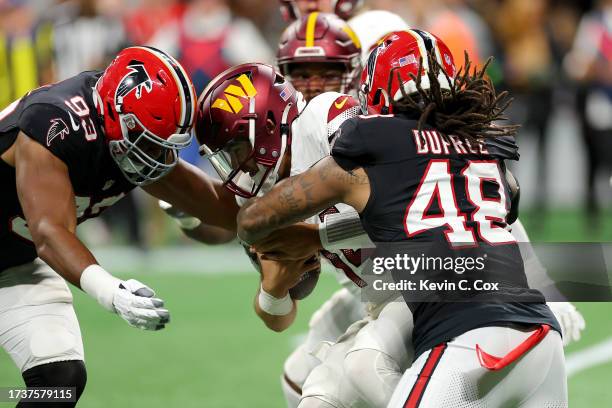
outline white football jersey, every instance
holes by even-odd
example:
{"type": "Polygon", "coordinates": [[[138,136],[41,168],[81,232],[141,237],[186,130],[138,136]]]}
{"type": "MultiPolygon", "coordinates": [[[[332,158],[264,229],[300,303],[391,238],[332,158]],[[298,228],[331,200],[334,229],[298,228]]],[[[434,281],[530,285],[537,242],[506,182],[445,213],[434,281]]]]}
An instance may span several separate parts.
{"type": "Polygon", "coordinates": [[[346,119],[359,115],[360,111],[357,101],[351,96],[335,92],[325,92],[314,97],[306,106],[292,125],[292,131],[291,150],[292,154],[291,165],[291,176],[299,174],[307,170],[324,157],[330,154],[330,138],[346,119]]]}
{"type": "MultiPolygon", "coordinates": [[[[361,113],[358,102],[351,96],[335,92],[327,92],[317,96],[310,101],[292,125],[291,156],[291,176],[302,173],[307,170],[323,158],[329,155],[331,150],[330,146],[331,138],[343,122],[349,118],[357,116],[361,113]]],[[[324,250],[321,254],[342,274],[338,275],[341,283],[354,293],[366,283],[360,276],[361,266],[361,249],[357,248],[330,251],[324,250]]],[[[313,223],[321,223],[327,214],[349,211],[355,210],[348,205],[339,203],[306,221],[313,223]]]]}

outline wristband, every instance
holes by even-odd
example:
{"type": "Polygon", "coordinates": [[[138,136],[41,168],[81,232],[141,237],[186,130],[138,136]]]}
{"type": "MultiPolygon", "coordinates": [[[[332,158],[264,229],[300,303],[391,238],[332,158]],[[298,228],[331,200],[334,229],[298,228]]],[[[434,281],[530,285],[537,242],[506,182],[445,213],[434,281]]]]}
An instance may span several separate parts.
{"type": "Polygon", "coordinates": [[[265,291],[261,285],[258,298],[258,302],[261,309],[265,312],[270,315],[279,316],[284,316],[288,314],[292,311],[293,307],[293,302],[288,294],[284,297],[280,299],[273,296],[265,291]]]}
{"type": "Polygon", "coordinates": [[[83,270],[80,279],[80,286],[83,291],[98,301],[99,304],[109,311],[115,312],[115,308],[113,304],[114,296],[116,290],[120,286],[121,280],[113,276],[100,266],[96,264],[92,264],[83,270]]]}

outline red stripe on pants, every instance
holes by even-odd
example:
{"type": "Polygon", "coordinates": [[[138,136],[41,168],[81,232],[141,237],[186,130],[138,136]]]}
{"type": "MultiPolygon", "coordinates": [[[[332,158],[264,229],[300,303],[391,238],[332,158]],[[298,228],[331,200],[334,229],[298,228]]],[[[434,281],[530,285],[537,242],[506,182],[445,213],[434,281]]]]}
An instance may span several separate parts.
{"type": "Polygon", "coordinates": [[[416,381],[405,403],[404,408],[417,408],[419,405],[423,396],[428,383],[447,346],[445,342],[432,349],[423,367],[420,372],[416,381]]]}

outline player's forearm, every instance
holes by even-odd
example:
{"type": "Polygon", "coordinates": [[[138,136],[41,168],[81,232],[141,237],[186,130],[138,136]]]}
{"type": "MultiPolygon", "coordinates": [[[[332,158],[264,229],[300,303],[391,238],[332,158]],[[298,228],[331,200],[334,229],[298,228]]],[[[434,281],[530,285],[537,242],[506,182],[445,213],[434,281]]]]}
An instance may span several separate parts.
{"type": "Polygon", "coordinates": [[[181,228],[184,234],[190,238],[202,243],[209,245],[218,245],[227,243],[232,241],[236,236],[235,232],[223,228],[217,227],[202,223],[198,226],[192,229],[181,228]]]}
{"type": "Polygon", "coordinates": [[[29,227],[32,234],[37,251],[39,257],[53,268],[59,274],[65,279],[79,288],[81,275],[84,269],[93,264],[97,264],[97,260],[84,244],[78,239],[74,233],[62,226],[42,223],[39,223],[29,227]]]}
{"type": "Polygon", "coordinates": [[[317,194],[313,191],[314,183],[310,171],[287,179],[278,184],[268,193],[260,198],[250,200],[240,210],[237,217],[238,229],[238,235],[244,242],[254,243],[269,235],[273,231],[297,223],[338,202],[338,198],[323,194],[317,194]]]}
{"type": "Polygon", "coordinates": [[[291,326],[295,319],[297,312],[297,303],[295,300],[291,300],[291,308],[289,312],[285,314],[271,314],[263,310],[260,304],[261,300],[261,287],[257,292],[254,302],[254,308],[256,313],[268,328],[276,332],[282,332],[291,326]]]}
{"type": "Polygon", "coordinates": [[[199,219],[204,223],[232,231],[236,231],[236,216],[238,208],[233,195],[217,180],[213,179],[196,167],[181,161],[169,174],[155,183],[144,187],[145,191],[159,199],[168,202],[177,209],[199,219]]]}
{"type": "Polygon", "coordinates": [[[359,211],[364,208],[370,193],[368,177],[362,169],[348,172],[339,167],[332,157],[327,157],[305,172],[285,180],[275,185],[273,189],[262,197],[250,201],[239,211],[237,220],[238,226],[238,236],[245,242],[254,243],[265,237],[275,230],[306,219],[315,214],[340,202],[347,203],[359,211]]]}
{"type": "Polygon", "coordinates": [[[206,224],[199,219],[175,208],[169,203],[159,199],[158,204],[161,210],[165,212],[181,229],[184,234],[190,238],[202,243],[210,245],[215,245],[229,242],[234,239],[236,235],[235,230],[231,230],[206,224]]]}
{"type": "MultiPolygon", "coordinates": [[[[262,197],[249,200],[240,210],[237,217],[237,226],[238,236],[245,242],[250,243],[254,243],[267,236],[273,231],[293,223],[292,219],[298,222],[304,218],[299,218],[300,211],[292,214],[284,210],[285,205],[279,201],[281,196],[286,196],[286,191],[293,191],[294,180],[290,179],[281,182],[270,192],[262,197]]],[[[293,206],[297,209],[297,205],[293,206]]]]}

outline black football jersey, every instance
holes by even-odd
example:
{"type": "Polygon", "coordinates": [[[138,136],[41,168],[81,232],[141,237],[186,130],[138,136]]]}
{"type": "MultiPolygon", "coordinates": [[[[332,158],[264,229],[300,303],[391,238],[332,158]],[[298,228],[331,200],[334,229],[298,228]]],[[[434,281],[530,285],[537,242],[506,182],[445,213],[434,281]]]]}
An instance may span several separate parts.
{"type": "MultiPolygon", "coordinates": [[[[42,145],[67,165],[76,200],[78,222],[98,216],[103,210],[119,200],[134,187],[122,174],[110,155],[101,127],[101,121],[93,102],[92,89],[102,72],[83,72],[67,80],[32,91],[0,112],[0,154],[6,151],[14,142],[20,131],[42,145]]],[[[32,261],[37,256],[17,194],[15,172],[14,168],[0,159],[0,246],[2,253],[0,257],[0,270],[32,261]]]]}
{"type": "MultiPolygon", "coordinates": [[[[458,294],[450,290],[446,295],[460,297],[459,301],[416,301],[405,292],[401,292],[414,315],[413,340],[417,356],[430,348],[470,330],[485,326],[513,324],[549,324],[560,332],[559,326],[540,293],[528,288],[523,264],[518,245],[506,227],[506,216],[510,207],[510,199],[504,173],[504,159],[518,159],[518,149],[513,138],[492,139],[485,143],[470,142],[462,138],[445,135],[428,126],[419,133],[416,121],[402,115],[381,115],[349,119],[342,125],[333,142],[332,157],[346,171],[362,167],[368,175],[371,191],[369,200],[361,214],[362,223],[371,240],[377,244],[377,255],[385,256],[385,248],[401,245],[423,245],[436,248],[435,254],[472,254],[475,247],[486,259],[486,269],[480,276],[486,281],[500,282],[502,294],[512,294],[512,302],[501,301],[493,296],[476,301],[483,293],[458,294]]],[[[388,248],[388,256],[395,256],[388,248]]]]}

